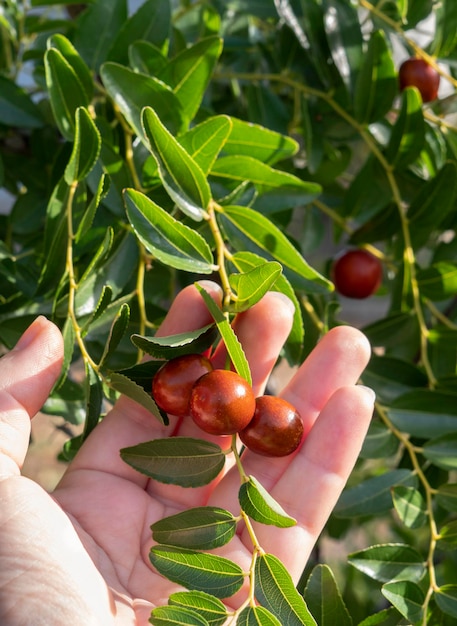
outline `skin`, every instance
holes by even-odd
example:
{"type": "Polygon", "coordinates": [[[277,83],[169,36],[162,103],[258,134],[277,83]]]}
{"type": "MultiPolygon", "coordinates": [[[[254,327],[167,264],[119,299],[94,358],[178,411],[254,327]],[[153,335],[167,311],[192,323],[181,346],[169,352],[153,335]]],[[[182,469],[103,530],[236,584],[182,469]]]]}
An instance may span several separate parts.
{"type": "MultiPolygon", "coordinates": [[[[228,462],[225,474],[208,486],[191,490],[152,482],[125,464],[119,457],[119,448],[171,434],[203,436],[191,419],[171,418],[170,428],[163,427],[142,408],[123,397],[88,438],[52,495],[19,473],[29,442],[30,418],[41,408],[61,368],[63,345],[59,330],[41,316],[25,332],[15,348],[0,360],[0,623],[4,626],[28,626],[32,617],[34,626],[146,625],[152,608],[165,602],[176,586],[154,572],[147,557],[151,543],[150,523],[189,507],[210,504],[237,511],[238,472],[228,462]]],[[[246,472],[255,476],[299,523],[287,529],[255,525],[257,537],[264,550],[277,554],[297,582],[308,556],[338,498],[355,463],[373,412],[373,392],[356,384],[368,360],[370,351],[366,338],[354,328],[341,326],[328,332],[281,393],[301,412],[308,435],[300,449],[289,457],[274,459],[248,453],[243,461],[246,472]]],[[[236,331],[251,364],[255,395],[262,393],[293,319],[290,302],[278,294],[270,294],[236,320],[236,331]]],[[[159,332],[166,335],[202,327],[210,321],[207,309],[193,285],[178,294],[159,332]]],[[[251,543],[246,531],[241,528],[239,534],[218,552],[248,568],[251,556],[251,543]]],[[[216,300],[221,299],[217,286],[205,281],[204,286],[216,300]]],[[[225,353],[221,347],[214,360],[215,367],[223,367],[225,353]]],[[[230,439],[207,436],[227,447],[230,439]]],[[[236,596],[230,600],[232,605],[243,600],[236,596]]]]}

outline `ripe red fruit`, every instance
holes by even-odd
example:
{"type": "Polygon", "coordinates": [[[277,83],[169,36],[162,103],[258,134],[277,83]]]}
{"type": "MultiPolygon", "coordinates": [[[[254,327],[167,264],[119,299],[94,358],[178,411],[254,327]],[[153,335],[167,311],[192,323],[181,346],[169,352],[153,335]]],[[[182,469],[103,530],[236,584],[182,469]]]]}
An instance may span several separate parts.
{"type": "Polygon", "coordinates": [[[382,266],[380,260],[367,251],[360,249],[345,252],[335,260],[332,270],[332,277],[336,289],[340,294],[351,298],[362,299],[374,294],[379,287],[382,280],[382,266]]]}
{"type": "Polygon", "coordinates": [[[195,423],[205,432],[216,435],[223,435],[234,434],[246,426],[252,418],[255,408],[255,397],[251,387],[246,380],[233,371],[220,369],[216,369],[200,378],[193,387],[190,398],[190,413],[195,423]]]}
{"type": "Polygon", "coordinates": [[[297,449],[303,437],[304,431],[302,419],[293,405],[280,397],[264,395],[256,398],[256,408],[252,420],[239,434],[242,443],[250,450],[264,456],[278,457],[287,456],[297,449]]]}
{"type": "Polygon", "coordinates": [[[203,375],[213,370],[213,367],[209,359],[199,354],[189,354],[177,357],[168,361],[158,370],[153,379],[152,384],[152,395],[157,405],[163,410],[168,413],[181,417],[189,414],[189,402],[191,390],[195,382],[203,375]]]}
{"type": "Polygon", "coordinates": [[[429,102],[437,98],[440,81],[440,74],[424,60],[419,58],[409,58],[400,65],[399,72],[399,83],[401,91],[409,86],[413,86],[417,88],[421,94],[423,102],[429,102]]]}

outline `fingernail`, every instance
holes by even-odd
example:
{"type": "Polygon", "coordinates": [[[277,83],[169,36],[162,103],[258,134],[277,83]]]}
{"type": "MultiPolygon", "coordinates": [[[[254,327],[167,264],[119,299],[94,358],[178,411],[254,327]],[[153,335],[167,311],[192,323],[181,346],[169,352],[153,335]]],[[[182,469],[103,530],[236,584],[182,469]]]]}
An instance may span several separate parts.
{"type": "Polygon", "coordinates": [[[277,298],[287,305],[287,306],[292,314],[296,313],[295,312],[295,308],[294,304],[289,297],[284,294],[285,293],[275,291],[271,291],[273,292],[270,292],[273,296],[277,298]]]}
{"type": "Polygon", "coordinates": [[[16,344],[13,350],[22,350],[26,348],[35,341],[35,340],[42,331],[43,327],[43,322],[47,321],[44,316],[40,315],[32,322],[22,335],[16,344]]]}
{"type": "Polygon", "coordinates": [[[358,385],[358,387],[362,389],[370,396],[370,400],[374,403],[376,399],[376,395],[375,391],[371,388],[367,386],[363,385],[358,385]]]}

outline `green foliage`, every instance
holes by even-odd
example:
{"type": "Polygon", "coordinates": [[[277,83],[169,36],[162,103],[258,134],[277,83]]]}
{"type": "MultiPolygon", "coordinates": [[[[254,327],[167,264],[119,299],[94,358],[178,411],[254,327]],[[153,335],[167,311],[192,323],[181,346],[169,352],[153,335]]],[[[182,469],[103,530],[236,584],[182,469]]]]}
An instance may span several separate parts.
{"type": "MultiPolygon", "coordinates": [[[[46,314],[61,328],[66,352],[61,377],[43,409],[82,429],[63,446],[62,459],[69,460],[102,417],[107,403],[122,393],[139,403],[164,425],[169,421],[150,397],[150,379],[162,362],[172,356],[209,349],[222,337],[235,370],[250,381],[249,366],[231,325],[234,314],[252,307],[269,289],[286,294],[295,305],[294,324],[281,356],[292,366],[299,364],[329,327],[355,319],[373,345],[373,356],[362,379],[378,393],[375,415],[356,467],[318,543],[318,550],[330,538],[347,546],[348,560],[335,566],[312,561],[304,568],[303,595],[298,592],[280,561],[256,550],[252,566],[253,592],[259,605],[245,604],[236,616],[237,624],[399,625],[452,624],[457,615],[457,581],[455,575],[457,492],[457,238],[457,151],[456,104],[457,12],[455,0],[312,0],[287,2],[143,0],[130,7],[126,0],[91,0],[76,17],[71,2],[47,0],[7,0],[0,10],[0,181],[6,204],[0,215],[0,344],[10,349],[35,315],[46,314]],[[377,294],[355,305],[335,292],[330,278],[333,253],[350,246],[366,248],[383,261],[384,281],[377,294]],[[176,291],[209,275],[223,287],[222,311],[200,286],[214,323],[201,330],[172,337],[154,336],[176,291]],[[439,99],[425,105],[414,86],[399,94],[397,74],[401,59],[415,55],[428,61],[442,75],[439,99]],[[413,32],[426,18],[434,20],[433,36],[418,43],[413,32]],[[74,365],[83,361],[83,379],[73,377],[74,365]],[[356,531],[358,548],[349,548],[356,531]]],[[[295,524],[253,476],[244,476],[239,490],[240,518],[222,509],[192,509],[154,524],[152,530],[157,545],[151,553],[152,566],[190,591],[175,593],[151,614],[151,623],[224,624],[228,615],[220,599],[238,591],[246,576],[235,564],[208,551],[231,539],[242,519],[281,527],[295,524]]],[[[124,461],[154,480],[190,488],[208,484],[224,467],[227,455],[219,446],[202,440],[177,438],[148,441],[120,451],[124,461]]]]}

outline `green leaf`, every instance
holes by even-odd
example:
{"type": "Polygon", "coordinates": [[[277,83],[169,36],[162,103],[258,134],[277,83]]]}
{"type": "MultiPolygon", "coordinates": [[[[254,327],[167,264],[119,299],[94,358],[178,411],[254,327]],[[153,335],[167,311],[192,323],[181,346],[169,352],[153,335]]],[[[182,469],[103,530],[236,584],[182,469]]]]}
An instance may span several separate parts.
{"type": "Polygon", "coordinates": [[[102,381],[99,375],[89,363],[85,363],[86,378],[85,381],[86,407],[86,413],[83,434],[81,443],[86,439],[92,430],[96,427],[100,420],[104,398],[102,381]]]}
{"type": "Polygon", "coordinates": [[[431,43],[432,49],[432,54],[437,57],[449,57],[457,45],[457,33],[455,27],[457,20],[457,5],[451,0],[443,0],[436,13],[436,25],[434,29],[434,37],[431,43]]]}
{"type": "Polygon", "coordinates": [[[227,350],[228,355],[237,373],[247,381],[251,386],[252,380],[249,365],[241,345],[232,328],[228,320],[208,293],[197,283],[195,284],[201,294],[215,322],[227,350]]]}
{"type": "Polygon", "coordinates": [[[417,273],[417,279],[419,288],[421,295],[434,301],[440,301],[453,297],[457,292],[457,263],[449,261],[442,261],[433,264],[426,268],[420,269],[417,273]]]}
{"type": "Polygon", "coordinates": [[[269,525],[273,525],[282,528],[293,526],[296,524],[296,520],[288,515],[280,505],[274,499],[255,477],[249,476],[248,480],[243,483],[239,490],[238,497],[241,507],[249,517],[258,522],[269,525]]]}
{"type": "Polygon", "coordinates": [[[51,35],[47,41],[47,48],[53,48],[59,51],[72,68],[84,89],[88,100],[91,101],[94,93],[94,81],[90,71],[87,65],[81,57],[78,51],[69,40],[68,38],[61,34],[58,33],[51,35]]]}
{"type": "Polygon", "coordinates": [[[416,584],[410,581],[402,581],[387,583],[381,589],[382,593],[401,614],[409,621],[416,624],[422,619],[423,609],[423,605],[425,598],[422,589],[416,584]]]}
{"type": "Polygon", "coordinates": [[[418,551],[413,547],[406,544],[394,543],[382,544],[372,546],[348,555],[348,562],[360,571],[377,581],[386,582],[405,580],[417,582],[421,579],[425,572],[425,566],[424,559],[418,551]]]}
{"type": "Polygon", "coordinates": [[[42,126],[44,122],[40,109],[29,96],[26,91],[19,86],[13,81],[4,76],[0,76],[0,123],[9,126],[23,128],[37,128],[42,126]]]}
{"type": "Polygon", "coordinates": [[[394,400],[387,409],[388,417],[397,428],[404,432],[414,434],[415,437],[428,438],[449,434],[457,431],[457,407],[455,394],[426,389],[419,389],[406,393],[394,400]]]}
{"type": "MultiPolygon", "coordinates": [[[[390,457],[396,453],[400,444],[399,440],[385,424],[378,421],[371,421],[371,422],[360,453],[360,457],[364,459],[374,459],[378,458],[383,459],[390,457]]],[[[368,386],[371,386],[367,381],[368,386]]]]}
{"type": "Polygon", "coordinates": [[[442,507],[446,510],[453,513],[457,513],[457,483],[446,483],[439,486],[436,495],[436,502],[442,507]]]}
{"type": "Polygon", "coordinates": [[[138,238],[149,252],[160,261],[166,265],[181,270],[195,273],[210,274],[216,269],[213,259],[212,252],[208,244],[199,233],[177,220],[149,198],[140,192],[133,189],[125,189],[124,194],[124,200],[128,219],[138,238]]]}
{"type": "Polygon", "coordinates": [[[110,49],[113,43],[113,34],[119,32],[127,20],[127,4],[126,0],[97,0],[96,2],[90,3],[87,9],[79,16],[77,29],[75,35],[74,45],[91,69],[98,73],[101,65],[107,58],[110,49]]]}
{"type": "Polygon", "coordinates": [[[333,574],[329,566],[323,564],[315,566],[308,579],[304,593],[304,598],[310,611],[320,626],[329,626],[338,624],[338,626],[352,626],[352,620],[344,602],[333,574]]]}
{"type": "Polygon", "coordinates": [[[231,307],[231,311],[236,312],[240,312],[249,309],[265,295],[275,284],[277,279],[282,274],[282,268],[280,264],[272,261],[259,265],[248,272],[229,275],[229,282],[231,287],[236,294],[236,299],[231,307]]]}
{"type": "Polygon", "coordinates": [[[284,233],[269,220],[258,212],[243,206],[225,206],[220,209],[219,217],[225,230],[228,234],[240,237],[239,241],[231,239],[232,244],[239,249],[245,249],[246,240],[252,242],[255,246],[255,251],[277,260],[284,267],[304,279],[310,291],[327,292],[333,289],[333,284],[321,275],[310,266],[287,238],[284,233]]]}
{"type": "Polygon", "coordinates": [[[210,626],[223,626],[227,618],[227,610],[224,604],[217,598],[211,595],[201,591],[187,591],[183,592],[176,592],[171,594],[168,599],[169,604],[173,606],[180,606],[184,608],[190,608],[206,619],[210,626]]]}
{"type": "Polygon", "coordinates": [[[88,206],[81,219],[75,234],[75,242],[77,243],[87,234],[91,227],[97,210],[103,197],[105,197],[108,192],[110,183],[110,179],[106,176],[103,173],[99,179],[97,188],[88,206]]]}
{"type": "Polygon", "coordinates": [[[197,113],[222,49],[222,39],[216,36],[212,36],[203,39],[181,51],[167,64],[159,74],[158,78],[170,86],[180,103],[183,112],[189,123],[197,113]]]}
{"type": "Polygon", "coordinates": [[[244,581],[244,574],[240,566],[226,558],[215,555],[189,550],[183,548],[175,549],[171,547],[159,545],[151,548],[150,559],[153,566],[163,575],[173,582],[181,585],[188,589],[204,591],[213,595],[218,598],[227,598],[235,594],[241,587],[244,581]]]}
{"type": "Polygon", "coordinates": [[[457,618],[457,585],[453,584],[444,584],[435,591],[434,598],[439,608],[447,615],[457,618]]]}
{"type": "Polygon", "coordinates": [[[208,484],[219,474],[225,463],[225,456],[220,447],[214,443],[203,440],[184,437],[172,437],[174,438],[157,439],[130,447],[121,449],[120,453],[123,460],[142,473],[166,484],[175,484],[184,487],[196,487],[208,484]]]}
{"type": "Polygon", "coordinates": [[[162,182],[171,198],[184,213],[195,220],[200,221],[208,207],[211,197],[209,185],[203,172],[197,164],[165,127],[160,120],[156,112],[151,107],[146,107],[143,112],[142,119],[145,133],[149,141],[152,152],[157,161],[162,182]]]}
{"type": "Polygon", "coordinates": [[[439,548],[446,550],[446,549],[455,550],[457,547],[457,521],[455,520],[446,524],[440,528],[438,539],[439,543],[439,548]]]}
{"type": "Polygon", "coordinates": [[[399,115],[393,127],[389,143],[386,149],[385,155],[387,160],[393,167],[398,169],[406,167],[415,161],[421,153],[425,140],[425,127],[422,109],[422,100],[419,91],[415,88],[405,88],[402,94],[401,106],[399,115]]]}
{"type": "Polygon", "coordinates": [[[421,493],[416,489],[402,485],[392,487],[392,496],[395,509],[401,520],[407,527],[412,529],[421,527],[427,523],[428,517],[427,509],[425,501],[421,493]]]}
{"type": "Polygon", "coordinates": [[[408,361],[392,357],[373,355],[368,365],[363,374],[364,384],[374,389],[378,398],[389,404],[394,401],[398,397],[415,388],[421,387],[425,387],[427,383],[427,378],[424,372],[416,366],[408,361]]]}
{"type": "Polygon", "coordinates": [[[384,32],[378,30],[371,34],[364,60],[357,79],[354,97],[354,115],[359,123],[368,124],[378,121],[390,110],[398,89],[398,84],[396,70],[384,32]]]}
{"type": "Polygon", "coordinates": [[[283,624],[290,626],[316,626],[316,622],[309,611],[303,598],[297,590],[286,568],[276,556],[269,554],[262,554],[257,557],[255,565],[255,595],[260,604],[271,612],[283,624]]]}
{"type": "Polygon", "coordinates": [[[197,550],[210,550],[227,544],[235,534],[238,520],[229,512],[219,507],[203,506],[189,509],[162,519],[151,525],[153,540],[158,543],[176,547],[191,548],[197,550]]]}
{"type": "Polygon", "coordinates": [[[172,606],[159,606],[152,610],[149,622],[155,626],[169,626],[172,624],[177,626],[181,625],[192,626],[208,626],[208,621],[192,610],[184,607],[172,606]]]}
{"type": "Polygon", "coordinates": [[[79,182],[85,179],[94,166],[99,156],[101,144],[101,139],[100,134],[91,117],[87,109],[83,107],[77,107],[75,117],[75,135],[72,153],[64,173],[65,181],[70,185],[75,182],[79,182]]]}
{"type": "Polygon", "coordinates": [[[434,438],[426,442],[422,448],[422,452],[426,459],[427,459],[435,465],[446,470],[452,470],[457,469],[457,432],[451,433],[434,438]]]}
{"type": "Polygon", "coordinates": [[[150,394],[146,393],[144,389],[125,376],[117,372],[113,372],[109,374],[108,383],[111,388],[133,400],[145,408],[161,422],[165,424],[167,423],[163,415],[159,410],[152,398],[150,394]]]}
{"type": "Polygon", "coordinates": [[[249,606],[241,611],[236,622],[237,626],[281,626],[281,622],[269,611],[265,608],[261,606],[250,607],[249,606]]]}
{"type": "Polygon", "coordinates": [[[80,107],[88,107],[89,101],[85,89],[73,68],[64,57],[60,51],[54,48],[51,48],[46,51],[44,58],[46,77],[46,82],[50,98],[51,105],[56,123],[61,133],[68,140],[73,141],[75,129],[75,112],[80,107]]]}
{"type": "Polygon", "coordinates": [[[131,338],[132,342],[140,349],[156,359],[161,359],[168,360],[172,358],[186,354],[201,353],[211,347],[219,335],[217,329],[214,323],[193,331],[189,331],[170,336],[155,337],[157,336],[147,337],[133,333],[131,338]]]}
{"type": "Polygon", "coordinates": [[[369,616],[361,621],[357,626],[398,626],[399,614],[396,609],[392,608],[384,609],[374,614],[369,616]]]}
{"type": "Polygon", "coordinates": [[[209,118],[193,127],[188,131],[177,138],[179,142],[200,168],[205,175],[209,173],[222,148],[226,145],[227,139],[230,134],[232,126],[232,119],[224,115],[209,118]]]}
{"type": "Polygon", "coordinates": [[[298,150],[298,143],[292,138],[257,124],[231,117],[231,131],[223,149],[224,155],[242,155],[250,157],[271,165],[277,162],[294,156],[298,150]]]}
{"type": "Polygon", "coordinates": [[[392,508],[391,488],[396,485],[416,486],[417,479],[414,473],[406,469],[396,469],[384,472],[385,473],[363,481],[353,487],[348,488],[344,490],[337,503],[334,510],[334,514],[338,517],[355,517],[365,515],[373,515],[385,512],[392,508]]]}
{"type": "Polygon", "coordinates": [[[128,65],[129,57],[129,47],[138,43],[152,45],[159,47],[163,45],[170,35],[171,17],[171,9],[169,0],[145,0],[129,18],[122,23],[121,27],[114,31],[115,35],[114,40],[110,46],[107,55],[107,59],[124,65],[128,65]]]}
{"type": "MultiPolygon", "coordinates": [[[[167,57],[162,50],[155,45],[146,41],[139,40],[131,44],[128,49],[129,61],[129,65],[136,71],[143,74],[147,74],[151,76],[156,76],[165,67],[168,62],[167,57]]],[[[168,0],[165,0],[165,4],[169,5],[168,0]]]]}
{"type": "Polygon", "coordinates": [[[312,198],[320,192],[320,186],[312,182],[304,181],[296,176],[287,172],[275,169],[264,163],[250,156],[244,155],[232,155],[219,158],[212,167],[210,172],[211,176],[219,178],[243,182],[247,180],[262,187],[295,187],[306,190],[312,198]]]}
{"type": "Polygon", "coordinates": [[[110,96],[116,104],[136,134],[147,144],[142,124],[142,109],[147,106],[153,106],[158,113],[164,125],[173,132],[178,132],[183,126],[182,114],[179,103],[171,88],[157,78],[136,72],[119,64],[111,62],[105,62],[101,68],[100,72],[103,83],[110,96]]]}
{"type": "Polygon", "coordinates": [[[123,303],[112,322],[108,338],[106,342],[102,356],[100,359],[100,365],[104,364],[115,351],[126,332],[130,321],[130,308],[127,303],[123,303]]]}

